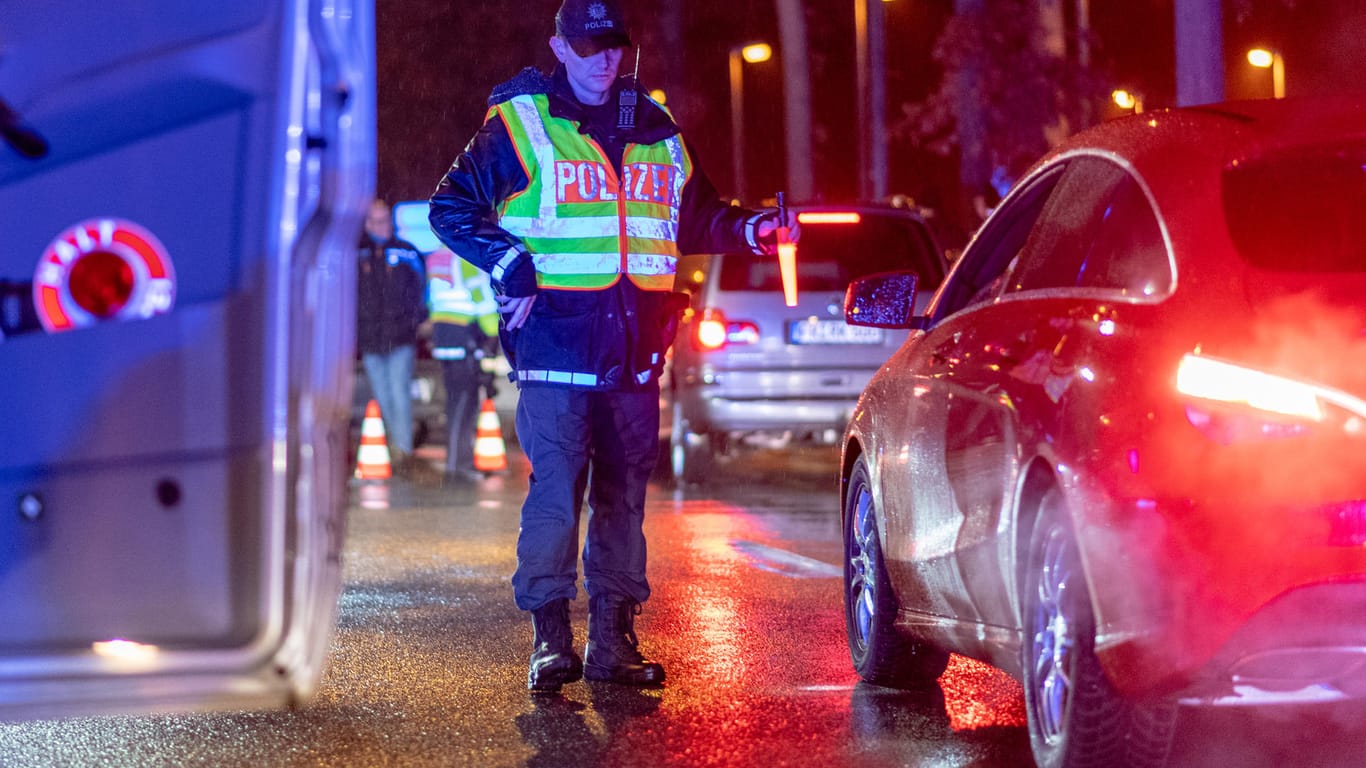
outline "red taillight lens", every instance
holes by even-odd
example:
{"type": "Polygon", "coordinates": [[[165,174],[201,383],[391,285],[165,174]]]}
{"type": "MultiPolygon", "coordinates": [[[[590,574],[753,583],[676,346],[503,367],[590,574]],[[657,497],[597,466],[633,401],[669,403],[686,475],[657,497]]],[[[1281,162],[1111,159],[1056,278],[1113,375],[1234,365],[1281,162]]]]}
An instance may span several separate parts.
{"type": "Polygon", "coordinates": [[[132,267],[121,257],[113,253],[96,250],[81,256],[71,267],[68,280],[68,287],[72,298],[80,308],[98,318],[111,318],[129,302],[133,292],[135,281],[132,267]]]}
{"type": "Polygon", "coordinates": [[[753,344],[759,342],[759,330],[756,324],[746,321],[729,321],[720,310],[706,309],[695,327],[694,338],[697,348],[704,350],[719,350],[728,345],[738,345],[753,344]]]}
{"type": "Polygon", "coordinates": [[[724,319],[704,318],[698,323],[696,337],[699,346],[704,349],[718,349],[724,346],[726,342],[726,327],[724,319]]]}

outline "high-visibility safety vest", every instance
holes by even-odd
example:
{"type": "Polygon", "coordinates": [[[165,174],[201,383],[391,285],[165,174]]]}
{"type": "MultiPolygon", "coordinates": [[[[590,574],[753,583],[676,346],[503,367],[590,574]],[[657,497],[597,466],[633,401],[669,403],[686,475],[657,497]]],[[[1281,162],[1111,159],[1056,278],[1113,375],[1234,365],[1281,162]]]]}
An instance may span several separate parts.
{"type": "Polygon", "coordinates": [[[627,144],[620,176],[597,145],[578,132],[575,123],[550,117],[546,94],[517,96],[490,109],[503,120],[530,181],[526,189],[504,201],[499,208],[500,226],[523,240],[532,255],[540,288],[592,290],[610,287],[625,273],[636,286],[648,290],[672,290],[679,251],[677,245],[682,191],[694,168],[678,134],[651,145],[627,144]]]}
{"type": "Polygon", "coordinates": [[[453,254],[449,249],[442,247],[427,257],[428,279],[427,283],[429,315],[432,322],[460,325],[478,324],[487,336],[496,336],[498,332],[497,308],[488,274],[453,254]]]}

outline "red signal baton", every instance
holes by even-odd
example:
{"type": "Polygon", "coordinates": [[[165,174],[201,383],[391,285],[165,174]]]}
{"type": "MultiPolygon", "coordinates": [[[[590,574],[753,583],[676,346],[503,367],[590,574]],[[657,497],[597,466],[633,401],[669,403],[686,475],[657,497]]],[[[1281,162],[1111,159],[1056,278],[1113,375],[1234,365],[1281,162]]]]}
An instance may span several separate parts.
{"type": "Polygon", "coordinates": [[[785,301],[786,306],[791,307],[796,306],[797,302],[796,258],[796,243],[791,241],[789,237],[789,229],[786,223],[787,211],[784,199],[784,193],[780,191],[777,196],[779,223],[776,232],[779,263],[785,301]]]}

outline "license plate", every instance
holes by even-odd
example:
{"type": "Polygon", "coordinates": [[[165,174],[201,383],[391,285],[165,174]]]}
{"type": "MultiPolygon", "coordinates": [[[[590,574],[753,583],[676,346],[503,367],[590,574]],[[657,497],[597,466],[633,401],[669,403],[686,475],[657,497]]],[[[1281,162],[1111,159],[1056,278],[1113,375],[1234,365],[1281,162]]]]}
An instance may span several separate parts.
{"type": "Polygon", "coordinates": [[[848,325],[841,320],[808,320],[789,323],[788,328],[788,343],[805,345],[828,344],[880,344],[883,340],[883,333],[882,329],[848,325]]]}

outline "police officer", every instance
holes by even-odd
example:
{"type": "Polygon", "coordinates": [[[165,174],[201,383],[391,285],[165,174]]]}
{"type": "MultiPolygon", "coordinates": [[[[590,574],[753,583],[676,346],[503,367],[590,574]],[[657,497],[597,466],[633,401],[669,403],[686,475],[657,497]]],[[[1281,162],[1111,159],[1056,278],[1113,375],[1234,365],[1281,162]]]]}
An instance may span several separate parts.
{"type": "Polygon", "coordinates": [[[410,243],[395,236],[391,208],[384,200],[375,199],[368,211],[358,253],[357,346],[384,422],[395,472],[401,477],[424,483],[435,481],[434,470],[413,456],[413,426],[411,384],[415,364],[418,329],[427,316],[425,300],[425,267],[420,251],[410,243]]]}
{"type": "Polygon", "coordinates": [[[681,252],[773,252],[778,215],[725,205],[707,179],[669,113],[619,69],[630,40],[617,0],[563,0],[549,44],[559,64],[549,76],[531,67],[493,90],[485,123],[454,162],[431,199],[431,223],[439,238],[459,255],[491,274],[502,318],[501,339],[519,390],[516,433],[532,464],[530,488],[522,510],[513,587],[516,606],[531,613],[534,635],[527,685],[535,691],[555,690],[582,677],[639,686],[662,685],[665,669],[641,655],[632,622],[650,593],[642,526],[647,482],[658,451],[658,381],[680,308],[671,295],[677,258],[681,252]],[[585,590],[589,597],[589,638],[582,661],[574,649],[567,602],[576,596],[579,514],[586,489],[590,510],[583,562],[585,590]]]}
{"type": "Polygon", "coordinates": [[[480,406],[480,388],[485,385],[484,363],[496,353],[498,320],[493,293],[486,273],[442,248],[428,256],[428,302],[432,332],[432,357],[441,361],[446,398],[448,445],[445,476],[448,483],[476,481],[481,478],[474,461],[474,443],[480,406]]]}

